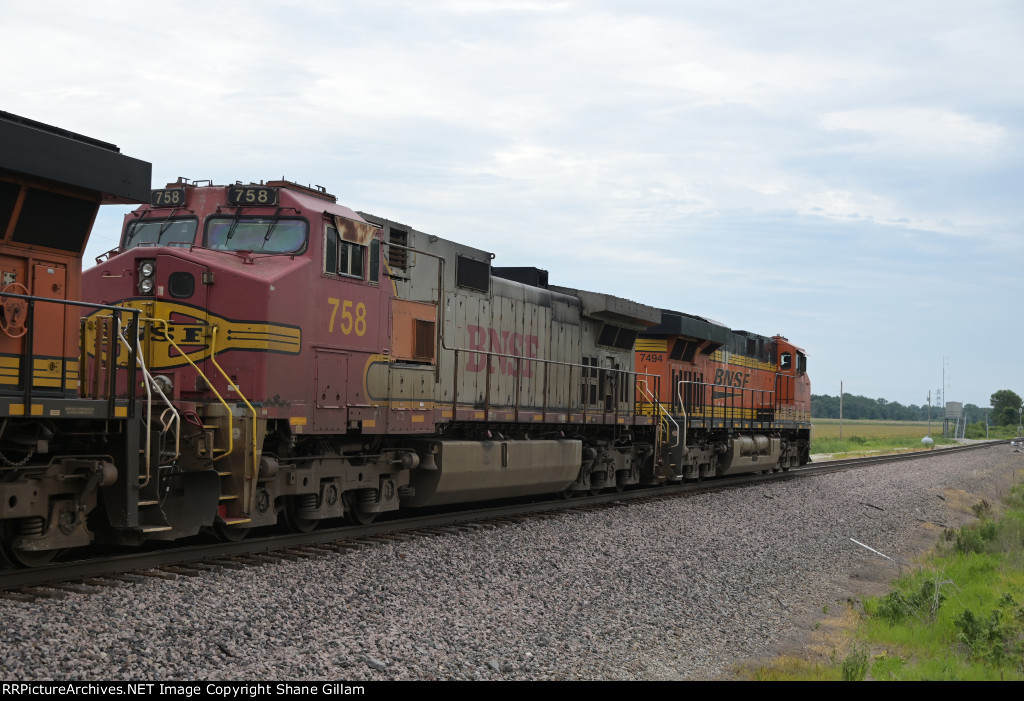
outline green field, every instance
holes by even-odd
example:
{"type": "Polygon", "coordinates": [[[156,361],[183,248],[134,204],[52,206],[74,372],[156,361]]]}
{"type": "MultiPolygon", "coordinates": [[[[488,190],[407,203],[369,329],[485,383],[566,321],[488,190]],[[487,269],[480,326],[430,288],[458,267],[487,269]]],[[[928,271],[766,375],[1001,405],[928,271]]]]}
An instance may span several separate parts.
{"type": "MultiPolygon", "coordinates": [[[[812,419],[813,427],[811,449],[811,454],[831,454],[837,457],[859,455],[871,453],[891,453],[908,452],[929,449],[920,442],[929,432],[929,422],[911,422],[864,420],[843,420],[841,427],[839,419],[812,419]],[[840,440],[840,427],[843,436],[840,440]]],[[[936,446],[956,444],[955,440],[942,438],[942,421],[931,421],[931,434],[936,446]]]]}

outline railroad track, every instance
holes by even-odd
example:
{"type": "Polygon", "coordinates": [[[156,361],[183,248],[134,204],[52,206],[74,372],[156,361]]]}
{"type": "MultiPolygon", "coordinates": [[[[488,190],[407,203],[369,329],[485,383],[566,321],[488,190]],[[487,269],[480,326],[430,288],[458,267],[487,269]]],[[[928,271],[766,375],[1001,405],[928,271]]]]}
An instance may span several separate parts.
{"type": "Polygon", "coordinates": [[[786,472],[746,475],[722,479],[604,493],[570,499],[539,499],[385,520],[369,525],[326,528],[307,533],[270,534],[235,542],[205,542],[199,539],[169,547],[124,554],[94,551],[89,557],[30,569],[0,570],[0,598],[30,601],[37,598],[67,596],[69,592],[87,592],[155,577],[169,579],[262,565],[269,563],[320,557],[396,541],[405,541],[501,527],[505,525],[574,511],[613,508],[643,500],[676,498],[693,493],[731,489],[774,480],[810,477],[887,462],[927,459],[936,455],[992,447],[1010,441],[994,441],[984,443],[893,455],[882,455],[817,463],[786,472]]]}

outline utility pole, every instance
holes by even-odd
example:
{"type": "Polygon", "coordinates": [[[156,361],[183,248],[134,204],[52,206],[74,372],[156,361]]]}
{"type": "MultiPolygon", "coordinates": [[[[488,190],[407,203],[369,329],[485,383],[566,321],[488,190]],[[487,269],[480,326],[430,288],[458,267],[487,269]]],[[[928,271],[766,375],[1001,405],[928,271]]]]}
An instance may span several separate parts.
{"type": "Polygon", "coordinates": [[[840,392],[839,415],[839,440],[842,441],[843,417],[843,383],[841,380],[840,387],[840,392]]]}
{"type": "Polygon", "coordinates": [[[928,434],[930,437],[931,430],[930,426],[931,418],[931,391],[929,390],[927,399],[928,403],[928,434]]]}

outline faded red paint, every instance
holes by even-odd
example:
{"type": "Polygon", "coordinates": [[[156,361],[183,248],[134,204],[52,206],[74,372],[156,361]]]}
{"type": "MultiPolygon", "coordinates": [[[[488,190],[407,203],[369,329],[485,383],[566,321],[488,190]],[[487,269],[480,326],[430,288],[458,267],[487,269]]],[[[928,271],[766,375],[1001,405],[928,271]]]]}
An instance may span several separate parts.
{"type": "MultiPolygon", "coordinates": [[[[469,349],[529,358],[536,358],[540,338],[536,335],[528,335],[487,327],[468,325],[469,349]]],[[[517,360],[512,357],[494,357],[490,365],[490,373],[499,372],[504,375],[516,374],[517,360]]],[[[483,353],[472,353],[469,358],[465,367],[466,372],[481,372],[487,363],[487,356],[483,353]]],[[[524,377],[532,377],[534,363],[522,362],[519,374],[524,377]]]]}

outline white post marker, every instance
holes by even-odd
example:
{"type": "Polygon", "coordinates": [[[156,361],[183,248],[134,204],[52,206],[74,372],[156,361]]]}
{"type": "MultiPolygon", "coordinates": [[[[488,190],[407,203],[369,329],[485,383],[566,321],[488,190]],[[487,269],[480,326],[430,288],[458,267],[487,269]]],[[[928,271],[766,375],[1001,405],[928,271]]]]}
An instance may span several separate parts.
{"type": "Polygon", "coordinates": [[[890,557],[852,538],[849,539],[858,545],[867,549],[874,553],[875,553],[887,559],[893,560],[890,557]]]}

